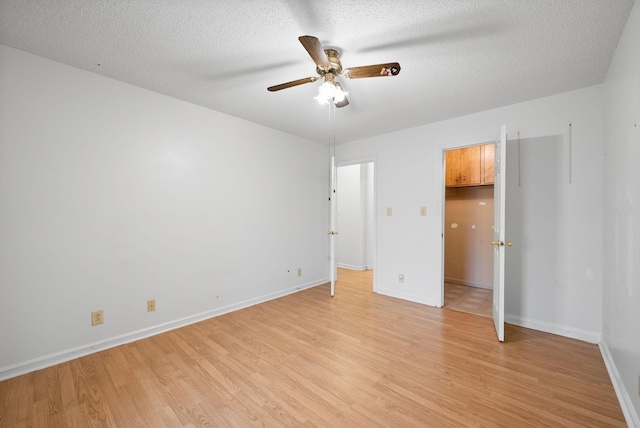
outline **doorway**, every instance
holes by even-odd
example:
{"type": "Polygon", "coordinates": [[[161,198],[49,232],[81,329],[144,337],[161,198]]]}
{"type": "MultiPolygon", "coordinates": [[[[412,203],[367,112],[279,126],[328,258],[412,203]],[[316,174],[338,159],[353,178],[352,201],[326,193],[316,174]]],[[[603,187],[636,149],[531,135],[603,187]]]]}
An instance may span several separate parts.
{"type": "Polygon", "coordinates": [[[336,264],[339,269],[338,275],[346,269],[356,271],[371,270],[373,278],[373,290],[375,291],[375,229],[375,169],[373,161],[361,161],[361,162],[338,165],[337,170],[337,177],[336,196],[337,206],[336,229],[338,233],[336,245],[336,264]]]}
{"type": "Polygon", "coordinates": [[[445,151],[445,189],[443,238],[444,242],[444,304],[447,308],[476,314],[488,317],[492,317],[493,289],[493,249],[491,245],[493,230],[494,202],[493,169],[494,144],[482,144],[445,151]]]}

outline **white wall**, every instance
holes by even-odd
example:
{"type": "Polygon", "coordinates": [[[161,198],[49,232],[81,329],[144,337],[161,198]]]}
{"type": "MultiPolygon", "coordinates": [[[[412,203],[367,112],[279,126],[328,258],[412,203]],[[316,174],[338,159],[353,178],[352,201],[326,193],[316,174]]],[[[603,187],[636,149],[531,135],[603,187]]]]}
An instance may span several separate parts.
{"type": "MultiPolygon", "coordinates": [[[[549,174],[553,177],[554,217],[539,219],[542,230],[562,227],[552,243],[531,234],[515,240],[510,238],[507,225],[507,238],[515,243],[507,253],[508,261],[506,293],[507,321],[597,342],[600,337],[602,322],[601,300],[602,296],[602,106],[601,85],[583,89],[341,145],[337,146],[337,158],[339,162],[366,157],[376,157],[376,232],[377,256],[375,273],[378,292],[437,306],[442,305],[443,149],[492,141],[498,137],[500,125],[506,124],[509,136],[508,150],[513,157],[517,134],[531,142],[538,139],[546,145],[550,141],[556,141],[559,158],[540,169],[536,159],[521,158],[521,165],[528,173],[549,174]],[[556,256],[555,269],[544,273],[553,282],[539,283],[536,269],[545,269],[546,252],[551,252],[556,256]],[[568,138],[570,122],[572,126],[572,184],[568,182],[568,138]],[[521,260],[516,270],[509,266],[509,260],[515,258],[521,260]],[[420,217],[420,206],[427,206],[427,217],[420,217]],[[398,283],[398,273],[405,273],[404,285],[398,283]],[[394,215],[386,216],[386,207],[391,207],[394,215]]],[[[517,178],[513,165],[507,167],[507,182],[512,184],[517,178]]],[[[537,207],[527,205],[528,215],[535,215],[537,207]]],[[[507,221],[512,215],[507,204],[507,221]]],[[[548,178],[540,183],[550,184],[548,178]]]]}
{"type": "Polygon", "coordinates": [[[446,189],[445,205],[444,248],[444,278],[445,282],[489,289],[493,289],[493,247],[489,244],[493,239],[494,195],[494,186],[470,186],[468,187],[452,187],[446,189]]]}
{"type": "Polygon", "coordinates": [[[337,167],[337,219],[336,223],[339,234],[337,238],[337,252],[336,261],[338,266],[353,269],[363,269],[365,265],[365,238],[363,229],[365,217],[363,190],[361,186],[361,168],[359,164],[337,167]]]}
{"type": "Polygon", "coordinates": [[[612,364],[619,377],[622,400],[628,407],[628,415],[634,422],[629,424],[640,427],[640,399],[638,395],[640,368],[640,166],[640,55],[640,4],[636,2],[619,43],[605,82],[604,173],[604,228],[606,235],[604,243],[604,269],[603,330],[604,342],[610,353],[612,364]]]}
{"type": "Polygon", "coordinates": [[[362,270],[372,267],[373,227],[373,215],[372,211],[373,195],[373,163],[365,163],[337,167],[337,205],[338,209],[337,226],[339,233],[337,241],[337,265],[349,269],[362,270]]]}
{"type": "Polygon", "coordinates": [[[328,225],[326,147],[296,137],[6,47],[0,45],[0,379],[109,346],[328,281],[327,229],[328,225]],[[105,325],[90,327],[90,311],[104,309],[105,325]],[[156,298],[157,311],[146,313],[146,300],[156,298]],[[302,278],[296,277],[296,268],[302,268],[302,278]]]}

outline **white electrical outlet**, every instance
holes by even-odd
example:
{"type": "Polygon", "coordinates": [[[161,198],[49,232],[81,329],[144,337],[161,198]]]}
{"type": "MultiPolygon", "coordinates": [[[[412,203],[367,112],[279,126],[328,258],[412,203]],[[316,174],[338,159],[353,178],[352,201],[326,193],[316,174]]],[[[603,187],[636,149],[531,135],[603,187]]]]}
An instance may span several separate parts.
{"type": "Polygon", "coordinates": [[[298,268],[297,271],[297,276],[300,277],[302,276],[302,268],[298,268]]]}

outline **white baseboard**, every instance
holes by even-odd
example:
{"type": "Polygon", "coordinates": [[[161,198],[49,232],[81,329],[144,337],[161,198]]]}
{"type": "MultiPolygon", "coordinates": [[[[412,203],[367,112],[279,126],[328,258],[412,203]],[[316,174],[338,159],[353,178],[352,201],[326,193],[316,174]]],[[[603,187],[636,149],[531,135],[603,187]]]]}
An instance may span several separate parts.
{"type": "Polygon", "coordinates": [[[444,280],[445,283],[450,283],[479,288],[492,290],[493,288],[493,284],[483,284],[464,280],[455,278],[451,278],[445,277],[444,280]]]}
{"type": "Polygon", "coordinates": [[[336,263],[337,267],[352,270],[361,271],[366,270],[369,268],[365,265],[366,266],[358,266],[340,263],[336,263]]]}
{"type": "Polygon", "coordinates": [[[573,327],[552,323],[524,318],[517,316],[506,314],[505,317],[505,322],[523,327],[541,331],[587,342],[597,344],[601,342],[602,333],[578,329],[573,327]]]}
{"type": "Polygon", "coordinates": [[[378,287],[376,293],[392,297],[419,303],[431,306],[437,307],[436,303],[431,299],[426,299],[422,297],[411,294],[399,292],[395,290],[391,289],[382,288],[378,287]]]}
{"type": "Polygon", "coordinates": [[[158,325],[78,347],[0,368],[0,381],[15,377],[101,351],[179,328],[221,315],[285,296],[329,282],[328,278],[319,280],[296,286],[277,292],[250,299],[224,307],[200,313],[158,325]]]}
{"type": "Polygon", "coordinates": [[[634,408],[630,397],[625,387],[606,342],[603,340],[598,344],[604,361],[615,391],[626,421],[628,426],[634,428],[640,428],[640,419],[634,408]]]}

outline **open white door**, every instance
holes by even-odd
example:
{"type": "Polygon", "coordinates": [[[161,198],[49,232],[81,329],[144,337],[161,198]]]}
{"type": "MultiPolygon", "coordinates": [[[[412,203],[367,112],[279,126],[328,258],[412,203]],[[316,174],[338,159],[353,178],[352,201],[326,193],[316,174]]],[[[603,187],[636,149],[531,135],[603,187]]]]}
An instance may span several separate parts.
{"type": "Polygon", "coordinates": [[[494,158],[495,165],[494,198],[494,215],[493,238],[492,244],[494,249],[493,290],[493,317],[496,331],[499,341],[504,341],[504,325],[505,271],[505,245],[511,246],[510,242],[505,243],[505,186],[506,154],[506,126],[503,124],[500,134],[500,139],[496,143],[494,158]]]}
{"type": "Polygon", "coordinates": [[[337,174],[335,162],[335,156],[331,157],[330,173],[331,177],[330,182],[330,230],[328,233],[329,237],[330,255],[330,274],[329,272],[331,287],[331,296],[334,296],[335,290],[335,285],[337,273],[336,256],[336,234],[337,236],[336,225],[337,208],[336,199],[336,182],[337,174]]]}

